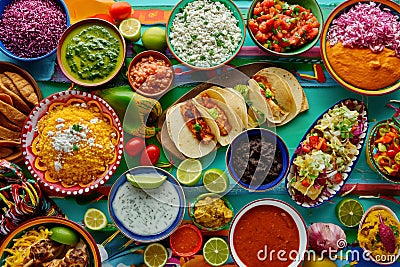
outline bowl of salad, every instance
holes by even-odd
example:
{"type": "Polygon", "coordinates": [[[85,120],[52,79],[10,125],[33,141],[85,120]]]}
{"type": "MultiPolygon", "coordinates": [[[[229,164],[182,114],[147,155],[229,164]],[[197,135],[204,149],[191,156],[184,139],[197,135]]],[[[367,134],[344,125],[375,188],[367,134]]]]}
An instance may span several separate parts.
{"type": "Polygon", "coordinates": [[[292,157],[289,172],[286,181],[287,191],[291,197],[298,205],[309,208],[316,207],[326,202],[335,196],[347,181],[359,158],[367,134],[368,124],[366,107],[363,102],[355,99],[344,99],[333,105],[318,117],[308,130],[297,147],[292,157]]]}
{"type": "Polygon", "coordinates": [[[247,17],[247,26],[250,36],[254,42],[259,48],[268,53],[277,56],[293,56],[304,53],[313,47],[317,43],[322,31],[323,21],[323,16],[319,5],[316,0],[305,1],[293,0],[284,0],[280,1],[268,0],[254,0],[249,9],[247,17]]]}
{"type": "Polygon", "coordinates": [[[372,169],[378,173],[381,177],[390,182],[400,184],[400,126],[398,122],[392,118],[388,120],[380,121],[372,127],[367,143],[366,153],[368,163],[372,169]]]}

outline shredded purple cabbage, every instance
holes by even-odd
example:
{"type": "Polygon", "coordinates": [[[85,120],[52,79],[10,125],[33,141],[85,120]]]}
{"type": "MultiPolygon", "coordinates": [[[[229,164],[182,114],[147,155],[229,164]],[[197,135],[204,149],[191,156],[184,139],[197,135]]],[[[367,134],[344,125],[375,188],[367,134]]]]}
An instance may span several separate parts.
{"type": "Polygon", "coordinates": [[[393,15],[387,8],[380,9],[380,5],[378,5],[374,2],[370,2],[369,4],[358,3],[347,12],[340,15],[337,19],[333,20],[328,32],[327,38],[332,46],[340,42],[345,46],[351,47],[370,48],[372,52],[380,52],[386,47],[395,51],[396,55],[400,58],[400,23],[398,20],[398,16],[393,15]]]}
{"type": "Polygon", "coordinates": [[[36,58],[47,54],[57,47],[59,39],[67,27],[67,20],[66,15],[61,6],[53,0],[13,0],[10,4],[6,6],[0,20],[0,38],[5,48],[17,56],[23,58],[36,58]]]}

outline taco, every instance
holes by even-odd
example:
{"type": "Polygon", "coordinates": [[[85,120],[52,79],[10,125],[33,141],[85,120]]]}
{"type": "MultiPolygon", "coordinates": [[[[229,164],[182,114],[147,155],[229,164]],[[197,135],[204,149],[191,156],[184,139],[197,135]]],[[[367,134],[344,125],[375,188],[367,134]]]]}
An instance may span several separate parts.
{"type": "Polygon", "coordinates": [[[302,112],[309,109],[309,107],[307,99],[303,89],[296,77],[290,72],[284,69],[276,67],[269,67],[265,69],[265,71],[266,72],[273,74],[278,75],[287,86],[291,92],[295,102],[297,110],[300,112],[302,112]]]}
{"type": "Polygon", "coordinates": [[[184,156],[191,158],[198,158],[208,154],[215,149],[219,135],[219,130],[217,125],[210,115],[202,114],[192,99],[184,102],[176,104],[168,109],[166,115],[166,122],[169,135],[176,147],[184,156]]]}
{"type": "Polygon", "coordinates": [[[239,117],[237,117],[234,111],[228,105],[224,98],[222,94],[210,88],[210,89],[205,90],[195,97],[193,101],[199,106],[199,110],[202,114],[206,113],[212,117],[216,123],[218,127],[220,135],[219,134],[218,142],[223,146],[230,144],[234,137],[240,133],[243,129],[242,122],[239,117]]]}
{"type": "Polygon", "coordinates": [[[277,75],[273,73],[270,73],[267,69],[263,69],[256,73],[249,82],[250,88],[252,91],[256,92],[262,96],[268,108],[267,116],[267,120],[278,125],[282,125],[288,122],[294,118],[298,113],[295,101],[288,85],[277,75]]]}
{"type": "Polygon", "coordinates": [[[247,110],[247,120],[248,118],[247,128],[253,128],[258,126],[266,122],[266,116],[268,109],[262,96],[262,95],[253,90],[250,89],[250,85],[238,84],[234,87],[234,91],[241,95],[244,100],[246,104],[247,110]]]}

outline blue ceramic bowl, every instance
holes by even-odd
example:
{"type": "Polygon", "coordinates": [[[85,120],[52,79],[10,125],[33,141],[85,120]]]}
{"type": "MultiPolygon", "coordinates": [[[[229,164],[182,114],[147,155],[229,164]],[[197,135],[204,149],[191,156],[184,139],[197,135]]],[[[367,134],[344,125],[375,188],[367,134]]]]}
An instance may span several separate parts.
{"type": "MultiPolygon", "coordinates": [[[[166,238],[172,234],[182,222],[185,210],[186,202],[184,192],[178,181],[168,172],[160,168],[149,166],[140,166],[131,169],[122,174],[113,185],[109,193],[108,204],[109,212],[114,223],[121,232],[127,237],[136,241],[146,243],[155,242],[166,238]],[[117,201],[117,193],[126,183],[130,184],[126,177],[127,174],[138,175],[143,175],[145,174],[152,175],[156,174],[168,177],[162,186],[168,183],[175,189],[179,198],[179,209],[175,218],[169,224],[167,228],[156,233],[148,234],[143,234],[138,231],[130,229],[123,223],[124,218],[118,215],[118,213],[113,206],[114,201],[117,201]]],[[[140,189],[145,191],[149,197],[155,196],[152,191],[153,189],[140,189]]],[[[134,206],[133,209],[140,210],[140,207],[134,206]]],[[[147,221],[151,221],[150,216],[147,221]]],[[[125,219],[130,221],[130,218],[125,219]]],[[[142,201],[145,202],[147,198],[142,201]]],[[[149,214],[144,215],[149,216],[149,214]]]]}
{"type": "MultiPolygon", "coordinates": [[[[57,51],[57,46],[55,46],[53,50],[52,50],[48,53],[42,56],[34,58],[23,58],[16,55],[7,49],[5,47],[1,40],[0,43],[0,51],[2,52],[9,57],[16,60],[25,62],[29,62],[36,61],[47,58],[50,56],[55,55],[56,49],[57,51]]],[[[54,0],[54,2],[58,4],[66,15],[66,28],[68,28],[70,24],[70,18],[67,6],[66,5],[63,0],[54,0]]],[[[0,18],[1,18],[5,8],[8,5],[13,1],[11,0],[4,0],[0,1],[0,18]]]]}
{"type": "MultiPolygon", "coordinates": [[[[244,131],[240,134],[232,141],[227,150],[226,157],[226,164],[229,172],[232,178],[242,187],[250,191],[266,191],[271,189],[278,185],[287,174],[289,169],[289,162],[290,162],[288,149],[285,143],[280,136],[273,132],[269,130],[262,128],[252,128],[244,131]],[[252,183],[250,184],[242,181],[242,174],[236,172],[233,163],[233,152],[238,145],[244,142],[248,142],[249,138],[261,135],[262,139],[268,141],[266,142],[275,143],[281,154],[282,162],[282,169],[278,177],[266,184],[252,183]]],[[[266,171],[265,175],[266,177],[268,173],[266,171]]],[[[243,157],[246,155],[240,155],[243,157]]]]}

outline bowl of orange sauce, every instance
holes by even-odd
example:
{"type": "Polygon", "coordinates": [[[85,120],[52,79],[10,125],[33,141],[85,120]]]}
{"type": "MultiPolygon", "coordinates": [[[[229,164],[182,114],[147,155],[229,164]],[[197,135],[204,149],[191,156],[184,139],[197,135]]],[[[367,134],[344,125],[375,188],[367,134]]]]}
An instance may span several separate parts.
{"type": "Polygon", "coordinates": [[[236,264],[240,266],[263,266],[286,267],[292,267],[299,266],[307,249],[308,239],[306,232],[306,225],[302,217],[294,208],[282,201],[268,198],[263,198],[251,202],[242,208],[236,215],[232,221],[228,236],[231,255],[236,264]]]}
{"type": "Polygon", "coordinates": [[[193,255],[197,253],[201,249],[203,241],[202,235],[199,229],[195,225],[191,224],[184,224],[175,230],[175,231],[170,237],[170,247],[174,255],[182,257],[188,257],[193,255]]]}

